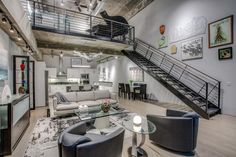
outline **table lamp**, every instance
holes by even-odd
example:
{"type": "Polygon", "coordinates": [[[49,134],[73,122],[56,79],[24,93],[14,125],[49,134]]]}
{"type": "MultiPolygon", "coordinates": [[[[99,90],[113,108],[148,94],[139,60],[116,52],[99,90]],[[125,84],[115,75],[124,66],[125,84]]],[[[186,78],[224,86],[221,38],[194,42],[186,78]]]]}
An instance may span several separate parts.
{"type": "Polygon", "coordinates": [[[142,120],[141,116],[137,115],[133,117],[133,122],[134,126],[133,124],[133,129],[138,132],[140,132],[142,127],[141,128],[142,120]]]}

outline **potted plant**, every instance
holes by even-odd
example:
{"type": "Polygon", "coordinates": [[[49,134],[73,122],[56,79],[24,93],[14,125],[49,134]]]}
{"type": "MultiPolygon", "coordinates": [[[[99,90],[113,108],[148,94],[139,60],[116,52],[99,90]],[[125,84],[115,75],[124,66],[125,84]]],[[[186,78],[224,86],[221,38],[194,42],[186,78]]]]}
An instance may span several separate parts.
{"type": "Polygon", "coordinates": [[[109,101],[105,101],[105,102],[101,104],[101,110],[105,113],[109,112],[109,111],[111,107],[111,105],[109,101]]]}

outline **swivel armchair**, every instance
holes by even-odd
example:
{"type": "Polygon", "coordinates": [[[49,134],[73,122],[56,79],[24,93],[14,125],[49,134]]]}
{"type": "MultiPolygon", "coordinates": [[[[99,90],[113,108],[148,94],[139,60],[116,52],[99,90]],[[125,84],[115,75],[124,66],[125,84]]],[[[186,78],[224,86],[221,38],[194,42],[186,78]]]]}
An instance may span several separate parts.
{"type": "Polygon", "coordinates": [[[174,110],[170,110],[168,109],[166,113],[166,117],[154,115],[147,115],[147,119],[154,123],[155,124],[157,129],[154,133],[149,135],[149,139],[158,145],[174,151],[185,153],[193,153],[196,147],[197,141],[198,129],[199,121],[199,117],[196,113],[192,112],[189,113],[181,111],[174,110]]]}
{"type": "Polygon", "coordinates": [[[90,133],[86,133],[87,129],[89,128],[86,122],[81,122],[77,124],[70,127],[63,132],[60,137],[58,141],[59,155],[59,157],[121,157],[123,145],[124,133],[124,129],[120,128],[113,132],[109,134],[105,135],[94,134],[90,133]]]}

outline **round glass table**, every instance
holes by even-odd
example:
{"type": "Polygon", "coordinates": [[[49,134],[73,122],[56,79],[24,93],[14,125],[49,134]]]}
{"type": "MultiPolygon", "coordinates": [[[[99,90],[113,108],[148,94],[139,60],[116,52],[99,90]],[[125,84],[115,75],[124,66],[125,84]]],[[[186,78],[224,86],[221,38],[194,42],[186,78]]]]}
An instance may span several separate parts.
{"type": "Polygon", "coordinates": [[[140,116],[138,116],[138,120],[139,124],[135,123],[136,118],[137,120],[137,115],[132,115],[134,116],[127,117],[123,119],[122,124],[126,129],[132,132],[133,132],[132,140],[131,155],[135,157],[142,156],[144,156],[143,155],[145,151],[141,148],[143,145],[145,141],[146,135],[154,133],[156,131],[156,127],[152,122],[148,120],[144,117],[140,116]],[[137,141],[137,135],[140,134],[142,138],[140,143],[138,146],[137,141]]]}

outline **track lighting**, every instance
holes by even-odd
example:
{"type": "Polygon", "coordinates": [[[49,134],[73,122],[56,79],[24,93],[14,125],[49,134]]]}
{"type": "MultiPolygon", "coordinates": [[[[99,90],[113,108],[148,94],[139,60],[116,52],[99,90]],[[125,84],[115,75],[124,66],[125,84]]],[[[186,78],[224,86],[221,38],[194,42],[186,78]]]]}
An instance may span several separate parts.
{"type": "Polygon", "coordinates": [[[7,21],[6,17],[2,17],[2,23],[5,24],[7,23],[7,21]]]}
{"type": "Polygon", "coordinates": [[[21,37],[18,32],[17,39],[19,41],[21,41],[21,37]]]}
{"type": "Polygon", "coordinates": [[[11,33],[14,33],[14,29],[12,25],[11,26],[9,30],[11,33]]]}

